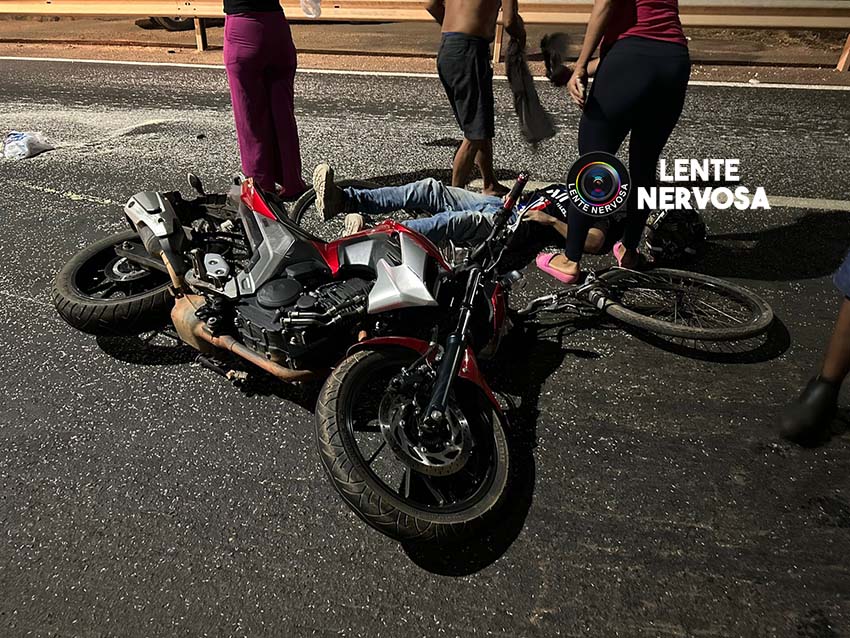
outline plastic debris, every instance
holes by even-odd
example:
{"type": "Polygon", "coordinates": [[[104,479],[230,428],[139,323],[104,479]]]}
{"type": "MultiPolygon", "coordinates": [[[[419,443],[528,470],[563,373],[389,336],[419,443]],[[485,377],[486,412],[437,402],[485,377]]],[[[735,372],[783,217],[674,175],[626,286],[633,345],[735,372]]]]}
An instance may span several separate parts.
{"type": "Polygon", "coordinates": [[[27,132],[11,131],[6,137],[3,143],[3,156],[7,159],[22,159],[32,157],[55,148],[47,139],[43,133],[39,132],[27,132]]]}
{"type": "Polygon", "coordinates": [[[310,18],[317,18],[321,16],[321,0],[300,0],[300,7],[304,15],[310,18]]]}

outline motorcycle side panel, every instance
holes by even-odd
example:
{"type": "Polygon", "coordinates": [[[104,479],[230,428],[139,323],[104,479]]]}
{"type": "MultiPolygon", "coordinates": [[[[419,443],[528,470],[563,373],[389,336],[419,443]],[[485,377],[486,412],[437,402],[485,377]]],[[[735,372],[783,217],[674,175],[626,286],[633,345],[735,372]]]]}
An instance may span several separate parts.
{"type": "Polygon", "coordinates": [[[410,307],[437,306],[436,301],[419,275],[412,270],[405,264],[397,266],[390,266],[385,259],[380,259],[377,266],[377,278],[368,298],[368,314],[373,314],[410,307]]]}
{"type": "Polygon", "coordinates": [[[409,235],[400,233],[399,238],[402,264],[393,267],[384,258],[377,260],[377,279],[368,297],[368,313],[371,314],[411,307],[436,306],[437,302],[429,290],[425,280],[427,262],[430,257],[424,248],[409,235]]]}
{"type": "Polygon", "coordinates": [[[160,239],[165,238],[175,232],[181,225],[170,202],[159,193],[152,191],[144,191],[136,194],[130,198],[124,207],[125,214],[137,232],[140,226],[146,226],[160,239]]]}

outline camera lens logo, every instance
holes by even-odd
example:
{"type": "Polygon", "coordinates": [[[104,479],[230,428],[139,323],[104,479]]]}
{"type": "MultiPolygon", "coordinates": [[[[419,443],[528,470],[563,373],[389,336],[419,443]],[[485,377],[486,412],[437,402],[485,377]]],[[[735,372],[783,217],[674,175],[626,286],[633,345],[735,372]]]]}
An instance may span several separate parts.
{"type": "Polygon", "coordinates": [[[601,152],[595,152],[584,155],[575,162],[568,173],[567,186],[571,203],[582,212],[593,217],[603,217],[613,214],[625,206],[630,190],[630,178],[624,165],[615,156],[601,152]]]}

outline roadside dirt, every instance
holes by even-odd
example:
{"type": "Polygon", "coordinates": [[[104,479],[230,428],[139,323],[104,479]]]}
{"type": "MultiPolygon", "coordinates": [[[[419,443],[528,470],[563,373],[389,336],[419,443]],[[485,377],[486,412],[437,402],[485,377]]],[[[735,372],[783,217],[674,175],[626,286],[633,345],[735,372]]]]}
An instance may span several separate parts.
{"type": "MultiPolygon", "coordinates": [[[[147,19],[44,18],[34,17],[13,19],[7,16],[0,19],[0,55],[214,64],[222,64],[223,29],[217,26],[208,27],[209,51],[197,52],[194,31],[168,32],[156,27],[147,19]]],[[[690,46],[695,65],[692,79],[850,85],[850,73],[838,73],[834,68],[848,34],[838,31],[732,30],[712,29],[689,29],[690,46]]],[[[434,60],[439,34],[437,25],[424,23],[338,23],[294,21],[292,26],[301,68],[383,71],[434,72],[434,60]]],[[[530,57],[533,73],[543,75],[543,67],[537,43],[546,32],[563,31],[571,36],[571,54],[577,55],[584,28],[566,24],[562,27],[529,27],[530,57]]],[[[500,64],[495,72],[504,73],[500,64]]]]}

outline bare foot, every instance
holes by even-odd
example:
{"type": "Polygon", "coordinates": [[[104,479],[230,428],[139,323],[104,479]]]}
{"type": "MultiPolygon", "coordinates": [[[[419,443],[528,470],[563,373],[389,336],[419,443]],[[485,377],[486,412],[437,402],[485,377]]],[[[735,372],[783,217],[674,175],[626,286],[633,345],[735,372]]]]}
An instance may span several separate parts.
{"type": "Polygon", "coordinates": [[[570,276],[574,276],[580,274],[580,263],[571,260],[562,253],[556,255],[549,261],[549,265],[556,270],[570,276]]]}
{"type": "Polygon", "coordinates": [[[491,196],[502,197],[506,195],[510,192],[510,189],[500,183],[496,182],[496,183],[490,186],[486,187],[481,190],[483,195],[491,196]]]}

